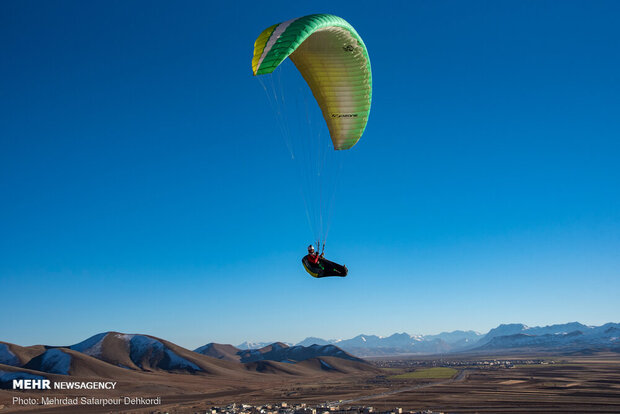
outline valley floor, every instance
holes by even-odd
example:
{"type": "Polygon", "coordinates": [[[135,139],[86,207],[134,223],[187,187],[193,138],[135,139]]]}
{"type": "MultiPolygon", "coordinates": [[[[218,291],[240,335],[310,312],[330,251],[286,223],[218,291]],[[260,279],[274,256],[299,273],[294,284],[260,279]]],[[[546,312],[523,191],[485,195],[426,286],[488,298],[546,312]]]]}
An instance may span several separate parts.
{"type": "MultiPolygon", "coordinates": [[[[126,394],[148,396],[161,395],[163,404],[155,406],[112,407],[58,406],[49,407],[12,405],[11,400],[14,395],[41,397],[41,393],[0,391],[0,412],[39,413],[127,412],[138,413],[163,412],[203,412],[214,407],[224,407],[230,403],[249,404],[255,408],[267,404],[287,402],[289,407],[303,403],[311,407],[322,405],[318,412],[326,411],[326,404],[333,406],[333,411],[342,411],[350,407],[373,407],[375,411],[391,411],[400,406],[404,412],[426,410],[435,412],[482,413],[518,413],[529,412],[572,413],[620,413],[620,354],[600,354],[593,356],[565,357],[533,356],[521,359],[523,363],[488,365],[478,363],[485,358],[475,357],[455,360],[437,359],[393,359],[392,366],[384,360],[377,364],[384,374],[368,373],[297,377],[293,376],[283,377],[266,375],[264,379],[244,382],[225,381],[187,375],[153,374],[153,384],[124,384],[119,388],[126,394]],[[452,378],[444,378],[447,371],[427,369],[443,365],[455,370],[452,378]],[[418,375],[407,375],[416,369],[418,375]]],[[[243,412],[237,408],[228,412],[243,412]]],[[[246,408],[245,412],[251,412],[254,408],[246,408]]]]}

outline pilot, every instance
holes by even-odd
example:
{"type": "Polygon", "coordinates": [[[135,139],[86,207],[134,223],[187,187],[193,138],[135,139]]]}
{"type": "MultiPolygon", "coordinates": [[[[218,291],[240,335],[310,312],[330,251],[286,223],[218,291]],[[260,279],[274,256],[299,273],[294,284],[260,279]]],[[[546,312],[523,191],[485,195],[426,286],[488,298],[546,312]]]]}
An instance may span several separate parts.
{"type": "Polygon", "coordinates": [[[308,255],[306,256],[309,263],[316,265],[320,264],[319,263],[319,259],[323,259],[323,255],[322,252],[319,256],[318,252],[315,252],[313,245],[309,245],[308,248],[308,255]]]}

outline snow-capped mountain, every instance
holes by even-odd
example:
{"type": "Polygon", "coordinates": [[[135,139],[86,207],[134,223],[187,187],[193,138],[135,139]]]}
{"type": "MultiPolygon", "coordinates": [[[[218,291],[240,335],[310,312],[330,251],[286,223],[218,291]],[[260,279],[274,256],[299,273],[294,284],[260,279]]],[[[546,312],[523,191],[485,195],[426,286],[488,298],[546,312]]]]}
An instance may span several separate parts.
{"type": "Polygon", "coordinates": [[[323,344],[334,344],[346,351],[358,356],[401,354],[411,353],[414,354],[423,354],[442,353],[449,352],[471,346],[483,336],[475,331],[455,331],[433,335],[411,335],[407,333],[396,333],[386,337],[363,334],[350,339],[342,340],[325,340],[320,338],[312,337],[307,338],[296,345],[323,344]]]}
{"type": "Polygon", "coordinates": [[[620,324],[610,323],[597,327],[584,325],[577,322],[562,324],[540,327],[529,327],[520,324],[502,325],[492,330],[477,343],[473,350],[478,351],[497,349],[507,350],[524,348],[545,350],[552,349],[559,350],[582,349],[586,348],[620,350],[620,324]]]}
{"type": "Polygon", "coordinates": [[[578,348],[620,348],[620,324],[610,323],[600,326],[588,326],[575,321],[570,323],[531,327],[520,323],[502,324],[485,334],[472,331],[464,331],[460,330],[432,335],[412,335],[405,333],[396,333],[386,337],[381,337],[376,335],[362,334],[349,339],[339,340],[327,340],[315,337],[309,337],[296,344],[301,346],[335,344],[344,351],[360,357],[369,356],[407,354],[434,354],[462,352],[493,349],[512,349],[521,347],[557,349],[578,348]]]}
{"type": "Polygon", "coordinates": [[[314,337],[307,337],[307,338],[300,342],[295,345],[298,346],[302,346],[321,345],[325,345],[332,344],[338,342],[335,340],[325,340],[320,338],[314,337]]]}
{"type": "Polygon", "coordinates": [[[465,345],[477,342],[483,335],[477,332],[469,330],[469,331],[456,330],[451,332],[443,332],[439,334],[435,335],[431,335],[419,336],[420,340],[428,340],[439,339],[451,345],[462,344],[464,347],[465,345]]]}

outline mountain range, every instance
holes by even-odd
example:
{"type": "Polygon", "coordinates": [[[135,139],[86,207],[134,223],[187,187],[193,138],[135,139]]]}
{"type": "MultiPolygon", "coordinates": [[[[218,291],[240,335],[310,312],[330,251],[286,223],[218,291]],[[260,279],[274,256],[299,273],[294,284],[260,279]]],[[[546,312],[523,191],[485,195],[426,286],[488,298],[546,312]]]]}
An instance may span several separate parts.
{"type": "Polygon", "coordinates": [[[620,352],[620,323],[608,323],[601,326],[587,326],[577,322],[532,328],[522,324],[502,324],[485,334],[469,331],[446,332],[436,335],[410,335],[406,333],[396,333],[387,337],[372,335],[361,335],[345,340],[327,340],[309,337],[295,345],[277,342],[253,349],[247,342],[243,348],[225,344],[209,343],[192,351],[160,338],[147,335],[112,332],[100,333],[74,345],[64,346],[35,345],[25,347],[0,341],[0,387],[16,378],[48,378],[56,376],[70,376],[112,378],[123,378],[129,382],[138,381],[141,375],[157,373],[180,374],[243,379],[250,375],[274,374],[279,375],[313,375],[329,373],[374,372],[375,368],[360,357],[406,354],[430,354],[512,352],[534,351],[566,353],[604,351],[620,352]]]}
{"type": "MultiPolygon", "coordinates": [[[[445,332],[435,335],[410,335],[406,333],[396,333],[387,337],[363,334],[347,340],[327,340],[315,337],[309,337],[293,346],[336,345],[342,350],[359,357],[406,354],[437,354],[467,352],[483,352],[491,350],[517,350],[527,349],[547,351],[561,350],[566,351],[582,349],[603,349],[620,350],[620,323],[608,323],[601,326],[588,326],[575,321],[570,323],[552,325],[541,327],[531,327],[518,323],[500,325],[484,334],[473,331],[461,331],[445,332]]],[[[237,347],[243,349],[252,349],[252,343],[245,342],[237,347]]]]}
{"type": "Polygon", "coordinates": [[[9,387],[13,379],[57,379],[61,376],[88,377],[119,379],[129,382],[152,381],[154,375],[183,374],[242,380],[256,380],[256,375],[279,375],[312,376],[319,374],[345,374],[353,372],[374,372],[379,370],[369,363],[347,353],[334,345],[305,347],[301,346],[290,347],[281,343],[275,343],[261,349],[241,350],[230,345],[208,344],[193,351],[159,338],[147,335],[104,332],[93,336],[79,343],[68,346],[58,346],[38,345],[25,347],[0,341],[0,388],[9,387]]]}

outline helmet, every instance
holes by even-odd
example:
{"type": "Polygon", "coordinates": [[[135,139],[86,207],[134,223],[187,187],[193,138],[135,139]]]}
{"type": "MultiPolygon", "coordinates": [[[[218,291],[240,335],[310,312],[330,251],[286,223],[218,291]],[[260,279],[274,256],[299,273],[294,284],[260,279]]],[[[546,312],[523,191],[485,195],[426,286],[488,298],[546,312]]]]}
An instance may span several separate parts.
{"type": "Polygon", "coordinates": [[[313,245],[309,245],[308,247],[308,251],[311,252],[315,251],[314,250],[314,249],[313,245]]]}

